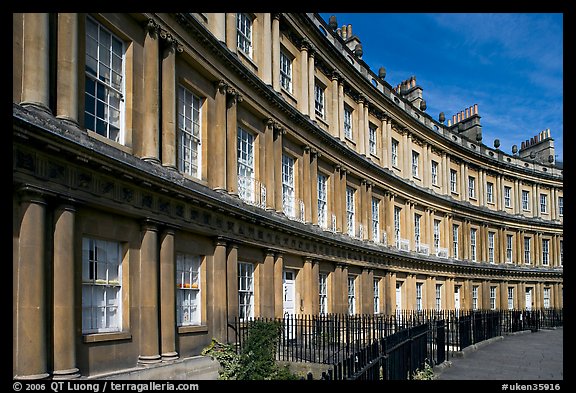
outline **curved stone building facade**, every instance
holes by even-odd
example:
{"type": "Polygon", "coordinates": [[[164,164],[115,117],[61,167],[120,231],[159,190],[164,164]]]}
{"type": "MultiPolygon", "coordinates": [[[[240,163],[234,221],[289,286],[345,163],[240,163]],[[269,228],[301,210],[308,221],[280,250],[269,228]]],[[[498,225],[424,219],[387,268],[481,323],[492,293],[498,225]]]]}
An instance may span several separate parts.
{"type": "Polygon", "coordinates": [[[538,134],[512,156],[483,144],[478,106],[472,105],[447,120],[437,121],[427,114],[423,90],[412,77],[394,88],[364,64],[360,40],[348,25],[338,29],[315,14],[36,14],[13,14],[13,374],[15,378],[69,378],[93,375],[198,355],[213,337],[226,341],[233,336],[226,323],[237,317],[280,317],[287,314],[391,314],[399,310],[436,309],[509,309],[562,308],[563,173],[553,161],[553,141],[549,131],[538,134]]]}

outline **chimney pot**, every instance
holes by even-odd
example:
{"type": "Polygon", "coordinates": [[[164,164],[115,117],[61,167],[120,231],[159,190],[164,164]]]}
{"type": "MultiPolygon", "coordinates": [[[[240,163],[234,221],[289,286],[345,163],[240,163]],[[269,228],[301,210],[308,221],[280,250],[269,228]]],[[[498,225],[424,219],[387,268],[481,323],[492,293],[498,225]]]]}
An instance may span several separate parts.
{"type": "Polygon", "coordinates": [[[331,30],[336,30],[338,26],[337,19],[335,15],[331,15],[329,19],[329,26],[333,29],[331,30]]]}
{"type": "Polygon", "coordinates": [[[457,115],[457,119],[459,123],[461,120],[461,114],[460,111],[457,115]]]}
{"type": "Polygon", "coordinates": [[[347,36],[348,38],[352,37],[353,33],[352,35],[352,25],[350,24],[348,24],[347,29],[347,36]]]}
{"type": "Polygon", "coordinates": [[[466,108],[465,111],[465,118],[471,117],[470,116],[469,108],[466,108]]]}
{"type": "Polygon", "coordinates": [[[478,104],[474,104],[474,114],[478,114],[478,104]]]}
{"type": "Polygon", "coordinates": [[[448,122],[448,126],[449,128],[452,124],[451,120],[449,118],[448,122]]]}
{"type": "Polygon", "coordinates": [[[456,124],[457,122],[457,120],[456,115],[453,115],[452,120],[453,124],[456,124]]]}
{"type": "Polygon", "coordinates": [[[347,30],[346,25],[342,25],[341,31],[342,33],[342,39],[345,40],[347,39],[347,30]]]}
{"type": "Polygon", "coordinates": [[[523,140],[521,143],[521,149],[522,151],[525,147],[525,143],[523,140]]]}

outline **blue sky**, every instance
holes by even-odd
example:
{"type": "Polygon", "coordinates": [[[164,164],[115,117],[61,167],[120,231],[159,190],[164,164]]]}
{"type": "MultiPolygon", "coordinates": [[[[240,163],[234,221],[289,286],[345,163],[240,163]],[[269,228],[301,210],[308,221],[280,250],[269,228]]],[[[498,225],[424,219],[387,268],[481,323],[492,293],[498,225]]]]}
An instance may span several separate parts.
{"type": "Polygon", "coordinates": [[[414,74],[418,85],[422,87],[427,106],[426,112],[436,120],[440,112],[444,112],[447,119],[474,104],[478,105],[485,145],[493,147],[494,139],[500,139],[500,149],[510,154],[514,143],[520,148],[521,142],[548,128],[554,141],[557,160],[563,161],[563,15],[559,13],[504,14],[470,13],[466,14],[380,13],[320,13],[327,23],[331,14],[335,15],[339,26],[352,24],[353,34],[359,37],[363,47],[363,59],[376,74],[382,65],[387,69],[386,81],[394,87],[414,74]]]}

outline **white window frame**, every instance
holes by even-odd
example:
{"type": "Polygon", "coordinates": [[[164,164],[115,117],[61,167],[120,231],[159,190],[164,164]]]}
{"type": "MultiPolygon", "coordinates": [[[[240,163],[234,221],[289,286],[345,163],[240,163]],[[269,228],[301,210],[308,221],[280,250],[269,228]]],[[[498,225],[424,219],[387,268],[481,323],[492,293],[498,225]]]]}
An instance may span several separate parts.
{"type": "Polygon", "coordinates": [[[471,260],[475,262],[477,259],[476,247],[477,229],[475,228],[470,228],[470,256],[471,260]]]}
{"type": "Polygon", "coordinates": [[[457,193],[457,171],[453,169],[450,169],[450,191],[453,193],[457,193]]]}
{"type": "Polygon", "coordinates": [[[550,287],[546,287],[544,288],[543,289],[543,305],[544,309],[549,309],[551,304],[550,301],[551,289],[550,287]]]}
{"type": "Polygon", "coordinates": [[[399,248],[401,231],[401,220],[400,218],[401,208],[397,206],[394,206],[393,219],[394,217],[394,227],[395,243],[397,248],[399,248]]]}
{"type": "Polygon", "coordinates": [[[453,257],[454,259],[458,259],[459,251],[459,226],[455,224],[453,224],[452,229],[452,241],[453,257]]]}
{"type": "Polygon", "coordinates": [[[347,278],[347,282],[348,302],[348,315],[352,315],[356,314],[356,276],[354,275],[349,274],[347,278]]]}
{"type": "Polygon", "coordinates": [[[195,255],[176,253],[176,318],[178,326],[188,326],[201,325],[201,282],[200,278],[201,256],[195,255]]]}
{"type": "Polygon", "coordinates": [[[522,197],[521,195],[522,203],[522,209],[526,211],[530,210],[529,209],[529,191],[525,190],[522,190],[522,197]]]}
{"type": "Polygon", "coordinates": [[[494,286],[490,286],[490,308],[491,310],[495,310],[496,308],[496,287],[494,286]]]}
{"type": "Polygon", "coordinates": [[[472,291],[472,309],[474,310],[478,310],[478,286],[473,286],[472,291]]]}
{"type": "Polygon", "coordinates": [[[431,162],[431,181],[433,185],[438,185],[438,162],[437,162],[433,160],[431,162]]]}
{"type": "Polygon", "coordinates": [[[511,206],[511,187],[507,186],[504,186],[504,201],[505,207],[510,208],[511,206]]]}
{"type": "Polygon", "coordinates": [[[295,159],[283,153],[282,158],[282,199],[283,205],[282,205],[284,214],[290,217],[295,217],[296,212],[295,207],[295,184],[294,171],[295,159]]]}
{"type": "Polygon", "coordinates": [[[419,176],[419,158],[420,154],[417,152],[416,151],[412,151],[412,176],[418,178],[419,176]]]}
{"type": "Polygon", "coordinates": [[[328,306],[327,299],[328,301],[327,280],[327,273],[319,273],[319,313],[322,315],[326,315],[328,312],[328,306]]]}
{"type": "Polygon", "coordinates": [[[508,308],[509,310],[513,310],[514,308],[514,288],[512,287],[508,287],[507,292],[508,290],[508,308]]]}
{"type": "Polygon", "coordinates": [[[495,232],[488,232],[488,262],[492,264],[496,263],[495,262],[494,257],[494,246],[495,232]]]}
{"type": "Polygon", "coordinates": [[[531,238],[529,237],[524,237],[524,263],[529,265],[530,263],[531,265],[531,257],[530,252],[531,238]]]}
{"type": "Polygon", "coordinates": [[[392,138],[391,141],[391,156],[392,166],[397,167],[398,167],[398,151],[399,141],[396,140],[392,138]]]}
{"type": "Polygon", "coordinates": [[[468,179],[468,194],[469,198],[475,199],[476,197],[475,178],[476,177],[469,176],[468,179]]]}
{"type": "Polygon", "coordinates": [[[493,203],[493,183],[491,182],[487,182],[486,194],[487,198],[487,203],[493,203]]]}
{"type": "Polygon", "coordinates": [[[422,311],[422,290],[423,284],[419,282],[417,282],[416,285],[416,310],[418,311],[422,311]]]}
{"type": "Polygon", "coordinates": [[[253,203],[255,200],[255,157],[254,155],[255,151],[254,147],[255,137],[253,134],[241,127],[238,127],[237,134],[237,163],[238,185],[238,194],[240,198],[248,202],[253,203]]]}
{"type": "Polygon", "coordinates": [[[369,153],[375,155],[377,154],[377,126],[371,123],[369,123],[369,153]]]}
{"type": "Polygon", "coordinates": [[[87,237],[82,237],[82,334],[118,332],[122,330],[122,300],[123,296],[122,275],[122,248],[119,242],[87,237]]]}
{"type": "Polygon", "coordinates": [[[345,105],[344,110],[344,131],[345,137],[351,140],[353,139],[352,117],[352,109],[345,105]]]}
{"type": "Polygon", "coordinates": [[[245,13],[237,13],[236,20],[236,25],[237,47],[238,49],[252,59],[253,53],[252,37],[253,29],[253,18],[245,13]]]}
{"type": "Polygon", "coordinates": [[[560,244],[559,248],[560,254],[560,266],[563,266],[563,240],[559,240],[559,244],[560,244]]]}
{"type": "Polygon", "coordinates": [[[124,144],[125,134],[124,120],[125,108],[125,44],[120,38],[91,17],[86,17],[85,58],[84,124],[85,128],[116,142],[124,144]],[[90,31],[88,27],[91,23],[96,25],[97,37],[90,36],[90,31]],[[102,35],[109,35],[110,42],[104,45],[102,35]],[[104,101],[98,91],[100,86],[104,91],[104,101]],[[89,91],[89,83],[94,83],[94,92],[89,91]],[[93,72],[88,71],[89,64],[96,68],[93,72]],[[91,47],[95,47],[96,53],[88,53],[91,47]],[[104,113],[98,113],[98,107],[104,107],[104,113]],[[92,124],[88,124],[88,117],[92,118],[92,124]],[[88,101],[93,101],[93,105],[88,106],[88,101]],[[103,130],[98,124],[103,124],[103,130]],[[105,47],[107,51],[100,51],[105,47]],[[91,42],[96,43],[91,46],[91,42]]]}
{"type": "Polygon", "coordinates": [[[379,210],[380,206],[380,202],[378,198],[372,197],[371,205],[372,215],[372,240],[375,242],[379,242],[380,240],[379,210]]]}
{"type": "Polygon", "coordinates": [[[317,83],[316,82],[314,86],[315,108],[315,112],[316,116],[322,119],[326,118],[325,117],[325,90],[322,86],[317,83]]]}
{"type": "Polygon", "coordinates": [[[547,213],[547,194],[540,194],[540,212],[543,213],[547,213]]]}
{"type": "Polygon", "coordinates": [[[280,83],[282,87],[290,93],[294,92],[293,91],[292,76],[292,68],[293,60],[284,50],[280,50],[280,83]]]}
{"type": "Polygon", "coordinates": [[[239,308],[239,317],[240,321],[246,321],[254,318],[254,264],[246,262],[242,262],[238,261],[238,286],[239,308]]]}
{"type": "Polygon", "coordinates": [[[436,284],[435,290],[436,302],[436,310],[438,311],[442,310],[442,298],[441,294],[442,290],[442,284],[436,284]]]}
{"type": "Polygon", "coordinates": [[[202,110],[203,100],[181,84],[178,87],[178,167],[179,171],[196,178],[201,178],[202,168],[201,127],[202,121],[202,110]]]}
{"type": "Polygon", "coordinates": [[[422,215],[415,213],[414,216],[414,241],[417,251],[420,244],[421,236],[420,238],[421,232],[421,228],[420,224],[422,215]]]}
{"type": "Polygon", "coordinates": [[[379,314],[380,312],[380,297],[379,284],[380,280],[378,278],[374,278],[373,281],[374,301],[374,314],[379,314]]]}
{"type": "Polygon", "coordinates": [[[441,243],[440,234],[440,229],[441,221],[434,218],[433,223],[433,237],[434,247],[437,252],[440,247],[440,241],[441,243]]]}
{"type": "Polygon", "coordinates": [[[347,232],[349,236],[354,237],[355,235],[355,189],[349,186],[346,186],[346,202],[347,232]]]}
{"type": "Polygon", "coordinates": [[[327,189],[327,182],[328,178],[324,175],[319,173],[317,177],[317,193],[318,215],[318,225],[322,228],[328,228],[328,212],[327,208],[328,204],[327,189]]]}
{"type": "Polygon", "coordinates": [[[563,196],[559,196],[561,197],[558,197],[558,214],[561,216],[563,216],[563,196]]]}
{"type": "Polygon", "coordinates": [[[513,235],[507,234],[506,237],[506,262],[508,263],[512,263],[513,253],[513,235]]]}
{"type": "Polygon", "coordinates": [[[545,266],[549,266],[549,248],[550,240],[548,239],[542,239],[542,265],[545,266]]]}

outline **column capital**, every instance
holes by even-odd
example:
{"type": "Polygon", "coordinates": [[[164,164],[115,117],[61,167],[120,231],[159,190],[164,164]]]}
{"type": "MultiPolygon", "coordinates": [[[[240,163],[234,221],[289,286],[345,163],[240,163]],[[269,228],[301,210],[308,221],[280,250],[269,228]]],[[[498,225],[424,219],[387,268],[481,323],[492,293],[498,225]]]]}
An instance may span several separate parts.
{"type": "Polygon", "coordinates": [[[311,49],[311,44],[309,40],[305,38],[302,38],[300,41],[299,49],[302,51],[306,51],[310,49],[311,49]]]}
{"type": "Polygon", "coordinates": [[[152,19],[151,18],[146,21],[146,25],[145,27],[148,34],[151,38],[156,39],[158,38],[160,27],[158,23],[152,19]]]}
{"type": "Polygon", "coordinates": [[[180,42],[170,34],[170,33],[163,29],[159,28],[159,36],[164,47],[164,51],[165,55],[176,52],[181,53],[183,52],[183,48],[180,42]]]}
{"type": "Polygon", "coordinates": [[[214,85],[217,90],[220,94],[226,94],[228,90],[229,85],[223,80],[219,80],[215,82],[214,81],[214,85]]]}
{"type": "Polygon", "coordinates": [[[310,146],[309,145],[305,145],[302,147],[305,154],[310,154],[311,150],[310,146]]]}
{"type": "Polygon", "coordinates": [[[331,80],[334,80],[339,81],[343,78],[337,69],[333,69],[335,70],[332,70],[331,75],[330,74],[331,80]]]}
{"type": "Polygon", "coordinates": [[[21,202],[29,202],[39,204],[46,204],[46,198],[47,194],[41,190],[29,185],[23,185],[17,189],[17,194],[20,198],[21,202]]]}
{"type": "Polygon", "coordinates": [[[158,231],[158,227],[160,223],[157,221],[149,218],[145,218],[140,222],[141,230],[149,231],[153,231],[157,232],[158,231]]]}
{"type": "Polygon", "coordinates": [[[280,20],[279,19],[281,18],[282,14],[283,13],[271,13],[272,19],[280,20]]]}

